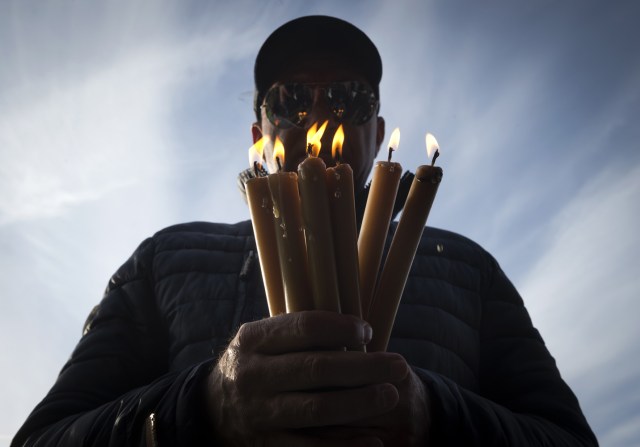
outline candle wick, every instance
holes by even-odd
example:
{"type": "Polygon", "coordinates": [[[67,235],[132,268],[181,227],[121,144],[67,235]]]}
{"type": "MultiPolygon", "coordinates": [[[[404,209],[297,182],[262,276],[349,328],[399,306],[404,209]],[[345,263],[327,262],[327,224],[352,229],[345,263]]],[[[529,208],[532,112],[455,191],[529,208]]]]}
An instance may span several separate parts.
{"type": "Polygon", "coordinates": [[[278,167],[278,171],[279,173],[282,169],[281,160],[280,162],[280,157],[276,157],[276,162],[278,167]]]}
{"type": "Polygon", "coordinates": [[[436,159],[440,156],[439,151],[437,148],[432,159],[431,166],[434,166],[436,159]]]}
{"type": "Polygon", "coordinates": [[[308,143],[307,146],[307,155],[310,156],[312,155],[313,149],[313,145],[312,143],[308,143]]]}
{"type": "Polygon", "coordinates": [[[254,173],[256,177],[259,177],[260,175],[261,166],[260,165],[257,161],[254,161],[254,167],[253,165],[254,171],[254,173]]]}
{"type": "Polygon", "coordinates": [[[393,147],[390,146],[388,152],[388,162],[391,162],[392,154],[394,150],[393,147]]]}

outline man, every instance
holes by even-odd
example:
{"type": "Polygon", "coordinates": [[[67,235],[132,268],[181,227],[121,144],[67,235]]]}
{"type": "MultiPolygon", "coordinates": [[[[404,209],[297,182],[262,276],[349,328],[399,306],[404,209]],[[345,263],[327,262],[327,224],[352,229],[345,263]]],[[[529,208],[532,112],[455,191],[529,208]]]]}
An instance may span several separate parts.
{"type": "MultiPolygon", "coordinates": [[[[396,446],[443,445],[597,445],[573,393],[562,380],[540,336],[532,326],[520,297],[491,256],[467,239],[451,233],[427,228],[417,253],[386,354],[336,350],[337,346],[359,347],[371,340],[371,326],[352,316],[316,311],[295,313],[269,318],[250,222],[233,225],[194,223],[167,228],[144,242],[112,278],[103,299],[89,317],[82,338],[49,394],[35,409],[14,439],[14,445],[195,445],[326,446],[378,445],[396,446]]],[[[378,116],[381,61],[374,44],[358,28],[338,19],[316,16],[293,20],[275,31],[260,48],[255,67],[257,121],[252,128],[254,142],[264,135],[281,137],[287,150],[285,169],[294,171],[304,156],[306,130],[312,123],[329,119],[332,129],[343,123],[346,135],[343,158],[352,166],[360,205],[366,196],[365,182],[384,136],[384,120],[378,116]]]]}

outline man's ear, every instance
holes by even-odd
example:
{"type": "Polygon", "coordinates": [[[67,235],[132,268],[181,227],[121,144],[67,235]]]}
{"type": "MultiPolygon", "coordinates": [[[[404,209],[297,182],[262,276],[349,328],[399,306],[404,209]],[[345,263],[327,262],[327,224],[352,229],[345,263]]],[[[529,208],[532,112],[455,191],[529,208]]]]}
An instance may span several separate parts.
{"type": "Polygon", "coordinates": [[[254,122],[251,127],[251,131],[254,145],[261,137],[262,139],[263,134],[260,126],[258,122],[254,122]]]}
{"type": "Polygon", "coordinates": [[[376,141],[376,152],[375,156],[377,156],[385,136],[385,121],[383,117],[379,116],[377,118],[376,141]]]}

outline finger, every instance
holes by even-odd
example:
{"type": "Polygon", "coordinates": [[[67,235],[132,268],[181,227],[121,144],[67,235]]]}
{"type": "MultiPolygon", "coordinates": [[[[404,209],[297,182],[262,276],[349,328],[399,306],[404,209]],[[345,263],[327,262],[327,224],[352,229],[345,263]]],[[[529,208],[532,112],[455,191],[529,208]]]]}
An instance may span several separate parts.
{"type": "Polygon", "coordinates": [[[344,425],[354,421],[377,416],[392,410],[398,404],[399,396],[397,390],[393,385],[385,383],[360,388],[311,393],[302,393],[296,392],[279,394],[270,400],[270,410],[259,417],[258,424],[267,427],[299,428],[318,427],[330,425],[344,425]]]}
{"type": "Polygon", "coordinates": [[[307,311],[284,314],[243,325],[238,332],[232,343],[240,350],[253,350],[267,354],[276,354],[314,349],[327,349],[345,346],[353,347],[360,346],[369,342],[372,334],[371,326],[364,321],[353,316],[340,314],[335,312],[317,311],[307,311]]]}
{"type": "Polygon", "coordinates": [[[261,389],[269,389],[275,392],[290,391],[299,391],[323,388],[346,387],[359,387],[387,382],[401,382],[409,372],[409,367],[404,358],[398,354],[381,352],[377,353],[347,352],[341,351],[325,351],[313,352],[302,352],[273,356],[262,356],[260,361],[253,364],[251,368],[244,369],[238,377],[238,381],[254,386],[258,383],[261,389]]]}

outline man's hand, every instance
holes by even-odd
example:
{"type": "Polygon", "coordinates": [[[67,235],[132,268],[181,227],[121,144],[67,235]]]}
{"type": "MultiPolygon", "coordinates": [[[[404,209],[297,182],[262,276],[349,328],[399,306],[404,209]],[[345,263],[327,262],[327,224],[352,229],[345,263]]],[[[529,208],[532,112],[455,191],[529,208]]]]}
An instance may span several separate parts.
{"type": "Polygon", "coordinates": [[[404,447],[428,445],[428,439],[431,422],[428,395],[423,383],[411,369],[406,377],[400,382],[395,384],[399,393],[399,402],[392,411],[379,417],[357,422],[359,426],[366,427],[367,432],[373,434],[383,441],[385,446],[404,447]]]}
{"type": "Polygon", "coordinates": [[[208,406],[216,437],[226,445],[295,446],[383,445],[381,440],[396,440],[401,431],[418,432],[405,419],[424,415],[424,391],[420,382],[413,374],[403,358],[397,354],[344,351],[341,347],[359,347],[371,340],[371,327],[365,322],[352,316],[329,312],[311,311],[282,315],[243,325],[210,375],[206,394],[208,406]]]}

